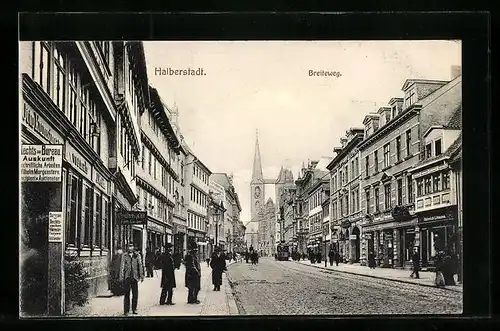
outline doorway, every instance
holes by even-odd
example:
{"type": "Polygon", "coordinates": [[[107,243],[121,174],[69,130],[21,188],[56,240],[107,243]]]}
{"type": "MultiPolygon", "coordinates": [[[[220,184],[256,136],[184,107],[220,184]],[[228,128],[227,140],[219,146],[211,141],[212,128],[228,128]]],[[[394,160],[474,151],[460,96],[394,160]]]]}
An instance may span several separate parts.
{"type": "Polygon", "coordinates": [[[356,238],[351,240],[350,239],[352,248],[351,255],[351,259],[354,263],[358,263],[360,259],[360,232],[359,227],[355,226],[352,231],[352,235],[356,235],[356,238]]]}

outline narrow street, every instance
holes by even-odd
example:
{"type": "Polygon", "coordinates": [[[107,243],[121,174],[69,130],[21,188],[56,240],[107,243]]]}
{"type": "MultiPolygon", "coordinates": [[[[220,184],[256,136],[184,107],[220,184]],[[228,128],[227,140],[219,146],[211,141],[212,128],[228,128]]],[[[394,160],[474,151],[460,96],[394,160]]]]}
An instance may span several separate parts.
{"type": "Polygon", "coordinates": [[[372,314],[458,314],[462,313],[462,293],[423,286],[361,276],[344,273],[327,271],[289,261],[277,261],[271,258],[261,258],[258,265],[242,263],[235,263],[228,271],[228,277],[241,315],[296,315],[323,314],[327,315],[372,314]]]}

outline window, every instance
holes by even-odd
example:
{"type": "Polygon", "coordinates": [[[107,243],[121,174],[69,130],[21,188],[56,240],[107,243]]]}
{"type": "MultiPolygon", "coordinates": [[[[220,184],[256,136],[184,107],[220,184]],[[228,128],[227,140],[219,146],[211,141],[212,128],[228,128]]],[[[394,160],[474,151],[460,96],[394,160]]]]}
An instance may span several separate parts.
{"type": "Polygon", "coordinates": [[[440,174],[436,174],[434,175],[433,176],[433,192],[439,192],[441,190],[440,185],[440,180],[441,175],[440,174]]]}
{"type": "Polygon", "coordinates": [[[413,185],[413,181],[411,175],[407,176],[407,183],[408,195],[407,193],[408,199],[408,203],[412,203],[414,202],[413,185]]]}
{"type": "Polygon", "coordinates": [[[111,231],[110,232],[109,214],[109,208],[107,200],[103,199],[103,216],[102,220],[103,228],[102,249],[109,249],[110,238],[109,238],[111,231]]]}
{"type": "Polygon", "coordinates": [[[359,201],[359,189],[356,189],[355,192],[356,209],[355,212],[356,210],[356,212],[360,210],[359,201]]]}
{"type": "Polygon", "coordinates": [[[401,138],[399,135],[396,139],[396,161],[400,161],[401,159],[401,138]]]}
{"type": "Polygon", "coordinates": [[[430,158],[432,155],[432,145],[433,144],[430,143],[426,144],[425,149],[425,158],[430,158]]]}
{"type": "Polygon", "coordinates": [[[378,166],[378,150],[375,150],[374,153],[374,161],[375,173],[377,173],[379,171],[378,166]]]}
{"type": "Polygon", "coordinates": [[[149,151],[148,156],[149,156],[148,167],[149,168],[148,171],[151,176],[152,172],[152,167],[153,157],[151,151],[149,151]]]}
{"type": "Polygon", "coordinates": [[[411,130],[407,130],[406,133],[406,150],[407,156],[411,156],[412,155],[411,150],[411,130]]]}
{"type": "Polygon", "coordinates": [[[356,161],[352,160],[351,161],[351,178],[352,180],[355,176],[355,171],[354,173],[355,168],[355,164],[354,162],[356,161]]]}
{"type": "Polygon", "coordinates": [[[65,101],[66,81],[65,74],[66,76],[65,63],[65,57],[63,53],[59,52],[57,48],[54,48],[54,61],[55,65],[54,67],[55,71],[54,84],[53,99],[54,101],[61,111],[65,112],[65,105],[66,107],[65,101]]]}
{"type": "Polygon", "coordinates": [[[355,211],[355,191],[352,191],[351,194],[351,203],[352,201],[351,207],[351,211],[349,212],[354,213],[355,211]]]}
{"type": "Polygon", "coordinates": [[[439,139],[435,141],[435,155],[438,156],[442,154],[441,147],[442,147],[441,143],[441,139],[439,139]]]}
{"type": "Polygon", "coordinates": [[[370,212],[370,202],[371,204],[370,197],[370,191],[368,188],[365,192],[366,206],[366,213],[369,214],[370,212]]]}
{"type": "Polygon", "coordinates": [[[68,68],[69,72],[69,103],[68,105],[69,119],[74,126],[77,126],[78,113],[77,90],[79,82],[79,78],[76,71],[76,68],[70,64],[68,68]]]}
{"type": "Polygon", "coordinates": [[[402,193],[403,193],[402,186],[402,179],[398,179],[397,182],[397,193],[398,205],[402,205],[403,204],[403,200],[402,193]]]}
{"type": "Polygon", "coordinates": [[[77,177],[71,176],[70,175],[68,191],[69,209],[69,217],[67,217],[66,226],[66,240],[67,244],[72,245],[76,245],[77,232],[76,230],[79,223],[78,211],[79,199],[79,183],[77,177]]]}
{"type": "Polygon", "coordinates": [[[432,177],[428,176],[424,178],[424,193],[427,194],[432,193],[431,188],[431,178],[432,177]]]}
{"type": "Polygon", "coordinates": [[[395,103],[391,108],[392,115],[392,119],[394,119],[396,117],[397,113],[397,106],[395,103]]]}
{"type": "Polygon", "coordinates": [[[375,212],[379,212],[380,208],[379,210],[380,205],[379,196],[379,189],[378,187],[374,189],[375,205],[375,212]]]}
{"type": "Polygon", "coordinates": [[[91,234],[92,222],[91,224],[92,216],[91,204],[92,202],[92,193],[91,188],[85,185],[85,193],[84,214],[84,225],[82,243],[86,246],[90,246],[91,244],[91,234]]]}
{"type": "Polygon", "coordinates": [[[346,215],[349,214],[349,195],[346,194],[345,197],[345,205],[346,215]]]}
{"type": "Polygon", "coordinates": [[[101,216],[102,216],[101,212],[102,204],[102,199],[100,194],[96,193],[95,196],[95,223],[93,235],[94,237],[94,246],[101,247],[102,241],[101,243],[102,235],[102,220],[101,216]]]}
{"type": "Polygon", "coordinates": [[[443,190],[448,189],[449,189],[450,185],[449,187],[450,181],[449,172],[445,172],[441,175],[443,176],[443,181],[442,186],[443,190]]]}
{"type": "Polygon", "coordinates": [[[368,177],[369,175],[369,156],[367,156],[369,155],[365,156],[365,176],[368,177]]]}
{"type": "Polygon", "coordinates": [[[416,180],[417,186],[417,197],[419,197],[423,195],[423,180],[424,179],[420,178],[416,180]]]}
{"type": "Polygon", "coordinates": [[[344,200],[342,196],[339,200],[340,204],[340,216],[344,216],[344,200]]]}
{"type": "Polygon", "coordinates": [[[389,167],[390,163],[390,147],[388,142],[385,146],[384,144],[384,168],[385,168],[389,167]]]}
{"type": "Polygon", "coordinates": [[[386,210],[391,208],[391,184],[387,184],[386,186],[385,184],[384,190],[385,208],[386,210]]]}

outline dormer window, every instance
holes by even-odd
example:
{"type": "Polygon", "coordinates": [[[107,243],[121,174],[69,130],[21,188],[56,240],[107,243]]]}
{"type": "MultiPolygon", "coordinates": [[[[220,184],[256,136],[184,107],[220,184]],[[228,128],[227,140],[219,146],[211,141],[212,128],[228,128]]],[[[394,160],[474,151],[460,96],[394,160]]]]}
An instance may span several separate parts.
{"type": "Polygon", "coordinates": [[[432,155],[432,145],[433,144],[430,143],[426,144],[425,149],[425,158],[430,158],[432,155]]]}
{"type": "Polygon", "coordinates": [[[441,148],[442,146],[441,139],[437,139],[439,140],[436,140],[434,144],[435,144],[435,155],[438,156],[442,154],[441,148]]]}
{"type": "Polygon", "coordinates": [[[396,117],[397,113],[397,104],[394,104],[391,109],[391,118],[394,119],[396,117]]]}
{"type": "Polygon", "coordinates": [[[409,107],[417,101],[417,97],[414,89],[410,89],[406,94],[405,99],[405,108],[407,108],[409,107]]]}

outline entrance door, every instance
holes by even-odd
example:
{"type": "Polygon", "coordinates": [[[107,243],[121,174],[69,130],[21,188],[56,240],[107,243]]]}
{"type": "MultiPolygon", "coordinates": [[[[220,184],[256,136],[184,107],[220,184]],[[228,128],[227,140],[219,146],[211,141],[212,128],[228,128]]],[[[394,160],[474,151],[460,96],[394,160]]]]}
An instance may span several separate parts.
{"type": "Polygon", "coordinates": [[[356,239],[355,239],[351,241],[353,250],[351,254],[352,257],[355,263],[359,262],[360,258],[360,231],[358,227],[354,227],[353,230],[352,234],[355,235],[356,235],[356,239]]]}

